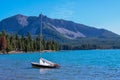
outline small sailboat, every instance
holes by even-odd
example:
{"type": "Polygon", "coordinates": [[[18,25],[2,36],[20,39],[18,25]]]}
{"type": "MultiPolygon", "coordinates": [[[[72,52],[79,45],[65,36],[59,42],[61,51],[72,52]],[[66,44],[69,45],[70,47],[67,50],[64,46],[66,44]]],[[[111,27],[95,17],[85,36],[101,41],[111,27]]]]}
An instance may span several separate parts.
{"type": "Polygon", "coordinates": [[[46,68],[58,68],[59,66],[59,65],[47,60],[43,58],[40,58],[39,63],[33,62],[31,63],[33,67],[46,68]]]}
{"type": "MultiPolygon", "coordinates": [[[[58,64],[54,63],[43,58],[41,58],[40,57],[39,62],[40,63],[32,62],[31,61],[32,67],[43,68],[58,68],[60,66],[58,64]]],[[[42,13],[41,15],[41,25],[40,32],[40,36],[42,39],[42,13]]],[[[41,44],[42,40],[41,38],[40,40],[40,53],[41,51],[41,44]]]]}

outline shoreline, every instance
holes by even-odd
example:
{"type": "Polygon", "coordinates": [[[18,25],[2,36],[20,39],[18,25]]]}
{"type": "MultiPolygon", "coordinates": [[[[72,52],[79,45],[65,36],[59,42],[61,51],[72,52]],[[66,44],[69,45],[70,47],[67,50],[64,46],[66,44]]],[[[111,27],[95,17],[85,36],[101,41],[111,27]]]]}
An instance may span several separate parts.
{"type": "MultiPolygon", "coordinates": [[[[14,51],[11,51],[7,53],[8,52],[2,53],[0,50],[0,54],[18,54],[27,53],[25,54],[29,53],[40,52],[41,51],[28,51],[29,52],[22,51],[18,51],[12,50],[14,51]]],[[[120,50],[120,49],[86,49],[89,50],[120,50]]],[[[44,50],[42,51],[41,52],[56,52],[56,50],[44,50]]],[[[72,51],[70,50],[57,50],[60,51],[72,51]]],[[[74,51],[76,50],[71,50],[74,51]]],[[[82,50],[81,49],[81,51],[82,51],[82,50]]]]}
{"type": "MultiPolygon", "coordinates": [[[[6,52],[4,53],[0,52],[0,54],[13,54],[22,53],[26,53],[37,52],[41,52],[39,51],[27,51],[29,52],[22,51],[18,51],[12,50],[14,51],[9,51],[8,53],[6,52]]],[[[43,52],[55,52],[55,50],[42,50],[44,51],[40,51],[43,52]]]]}

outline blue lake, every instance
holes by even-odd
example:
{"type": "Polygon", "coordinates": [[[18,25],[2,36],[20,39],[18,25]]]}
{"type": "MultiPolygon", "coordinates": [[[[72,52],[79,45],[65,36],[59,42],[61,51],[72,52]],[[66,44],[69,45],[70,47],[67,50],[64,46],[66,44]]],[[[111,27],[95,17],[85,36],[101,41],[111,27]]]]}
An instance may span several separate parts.
{"type": "Polygon", "coordinates": [[[0,55],[0,80],[120,80],[120,50],[80,50],[76,51],[69,51],[51,52],[46,52],[42,54],[36,53],[32,53],[12,54],[0,55]],[[40,69],[32,68],[31,63],[32,62],[38,62],[38,61],[40,57],[42,57],[51,61],[58,63],[61,67],[58,69],[40,69]]]}

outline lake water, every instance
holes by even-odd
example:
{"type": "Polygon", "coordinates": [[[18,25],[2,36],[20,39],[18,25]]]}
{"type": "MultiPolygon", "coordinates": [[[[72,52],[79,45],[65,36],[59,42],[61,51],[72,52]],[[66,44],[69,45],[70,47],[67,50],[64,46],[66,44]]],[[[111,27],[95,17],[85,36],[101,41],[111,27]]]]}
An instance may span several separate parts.
{"type": "Polygon", "coordinates": [[[76,51],[69,51],[51,52],[47,52],[40,55],[39,53],[18,54],[14,54],[0,55],[0,80],[120,80],[120,50],[80,50],[76,51]],[[38,62],[39,57],[42,57],[57,63],[61,66],[59,69],[40,69],[32,68],[31,63],[32,62],[38,62]]]}

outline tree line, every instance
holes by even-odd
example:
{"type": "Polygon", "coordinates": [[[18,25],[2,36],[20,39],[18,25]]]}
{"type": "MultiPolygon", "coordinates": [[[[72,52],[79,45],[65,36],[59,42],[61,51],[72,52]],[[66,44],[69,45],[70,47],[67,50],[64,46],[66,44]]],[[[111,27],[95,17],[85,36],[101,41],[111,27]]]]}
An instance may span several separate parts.
{"type": "Polygon", "coordinates": [[[20,36],[17,34],[11,34],[9,35],[5,33],[7,32],[3,31],[0,33],[0,51],[3,53],[7,53],[11,51],[22,51],[27,52],[36,51],[40,51],[40,45],[41,47],[41,50],[58,50],[59,48],[59,46],[57,42],[52,40],[47,40],[41,39],[41,37],[39,35],[34,38],[32,38],[31,34],[28,32],[26,36],[20,36]],[[41,45],[40,44],[40,39],[41,41],[41,45]]]}
{"type": "Polygon", "coordinates": [[[92,38],[88,39],[84,38],[79,40],[80,41],[75,41],[63,43],[59,43],[53,40],[49,40],[41,39],[40,35],[37,36],[33,38],[29,32],[28,32],[26,36],[21,35],[23,36],[21,36],[17,34],[9,34],[9,35],[4,31],[3,30],[0,34],[0,53],[7,53],[11,51],[20,51],[29,52],[40,51],[40,49],[43,50],[56,50],[54,51],[61,50],[81,50],[96,49],[120,49],[120,38],[116,39],[112,38],[108,39],[103,39],[97,38],[99,39],[93,39],[95,38],[91,39],[92,38]],[[40,40],[42,44],[40,46],[40,40]]]}

